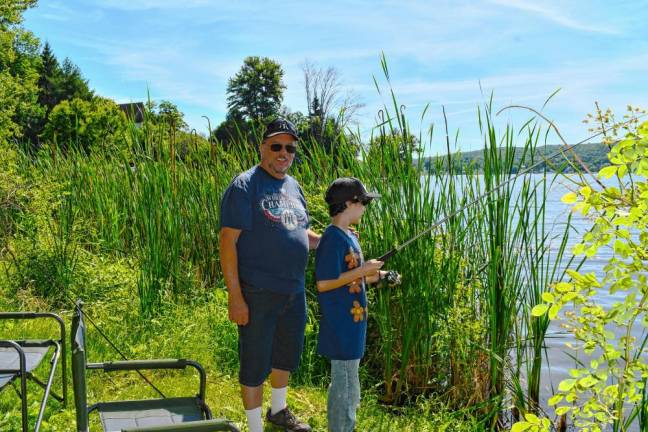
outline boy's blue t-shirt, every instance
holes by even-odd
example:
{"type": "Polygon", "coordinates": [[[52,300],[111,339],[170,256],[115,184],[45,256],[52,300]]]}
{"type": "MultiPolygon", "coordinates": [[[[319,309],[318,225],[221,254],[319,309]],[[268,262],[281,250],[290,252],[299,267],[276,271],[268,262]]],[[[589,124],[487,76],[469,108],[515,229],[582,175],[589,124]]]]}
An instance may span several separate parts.
{"type": "Polygon", "coordinates": [[[301,188],[295,179],[288,175],[281,179],[276,179],[258,165],[238,175],[227,188],[221,201],[220,216],[221,227],[228,227],[242,230],[237,242],[237,250],[239,277],[243,290],[253,288],[288,294],[303,292],[306,268],[308,259],[308,242],[307,229],[309,225],[306,202],[301,188]]]}
{"type": "MultiPolygon", "coordinates": [[[[322,316],[320,324],[318,339],[318,353],[332,360],[353,360],[362,358],[364,354],[367,328],[367,304],[365,283],[363,277],[354,284],[346,285],[330,291],[318,293],[318,299],[322,316]]],[[[315,275],[317,281],[338,279],[341,274],[363,264],[362,252],[356,235],[351,232],[346,232],[333,225],[329,225],[322,236],[316,254],[315,275]]]]}

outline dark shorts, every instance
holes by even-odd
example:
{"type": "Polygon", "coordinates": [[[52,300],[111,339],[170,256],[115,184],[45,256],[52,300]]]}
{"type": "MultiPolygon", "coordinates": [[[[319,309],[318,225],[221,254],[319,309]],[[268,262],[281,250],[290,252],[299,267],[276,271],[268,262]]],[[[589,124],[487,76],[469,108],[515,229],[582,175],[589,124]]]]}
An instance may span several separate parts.
{"type": "Polygon", "coordinates": [[[306,308],[305,293],[291,294],[282,294],[269,291],[246,287],[242,292],[249,309],[249,320],[246,326],[238,326],[239,338],[238,349],[240,362],[239,379],[240,384],[251,387],[260,386],[268,376],[272,368],[292,372],[298,368],[303,345],[306,320],[306,308]]]}

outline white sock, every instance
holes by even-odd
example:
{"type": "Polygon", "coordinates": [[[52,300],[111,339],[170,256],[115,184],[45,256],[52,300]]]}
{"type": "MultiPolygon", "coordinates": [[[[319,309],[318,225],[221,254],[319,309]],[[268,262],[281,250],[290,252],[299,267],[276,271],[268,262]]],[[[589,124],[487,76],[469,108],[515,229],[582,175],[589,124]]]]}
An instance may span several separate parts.
{"type": "Polygon", "coordinates": [[[244,410],[247,418],[249,431],[252,432],[263,432],[262,413],[262,407],[258,407],[250,410],[244,410]]]}
{"type": "Polygon", "coordinates": [[[286,397],[287,395],[287,386],[282,388],[271,388],[271,414],[273,415],[287,407],[286,397]]]}

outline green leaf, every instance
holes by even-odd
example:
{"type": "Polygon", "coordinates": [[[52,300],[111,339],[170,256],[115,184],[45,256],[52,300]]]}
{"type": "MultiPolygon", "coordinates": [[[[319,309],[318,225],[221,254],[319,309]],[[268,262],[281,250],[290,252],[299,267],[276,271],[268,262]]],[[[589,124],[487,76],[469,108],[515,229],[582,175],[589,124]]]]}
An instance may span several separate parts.
{"type": "Polygon", "coordinates": [[[562,196],[561,200],[562,202],[567,204],[571,204],[576,202],[578,197],[576,193],[575,192],[571,192],[562,196]]]}
{"type": "Polygon", "coordinates": [[[539,304],[532,308],[531,315],[535,317],[539,317],[545,314],[549,308],[548,305],[544,304],[539,304]]]}
{"type": "Polygon", "coordinates": [[[564,395],[559,393],[549,398],[548,403],[549,406],[553,406],[555,405],[564,399],[564,395]]]}
{"type": "Polygon", "coordinates": [[[579,380],[578,383],[581,387],[588,388],[594,386],[599,381],[597,380],[591,376],[587,376],[579,380]]]}
{"type": "Polygon", "coordinates": [[[538,424],[539,422],[539,418],[535,415],[531,413],[527,413],[526,415],[525,413],[525,419],[529,422],[533,424],[538,424]]]}
{"type": "Polygon", "coordinates": [[[570,407],[568,406],[561,406],[556,409],[556,415],[560,416],[570,411],[570,407]]]}
{"type": "Polygon", "coordinates": [[[608,166],[601,169],[598,174],[599,176],[600,177],[608,179],[609,178],[616,174],[618,167],[613,165],[614,166],[608,166]]]}
{"type": "Polygon", "coordinates": [[[542,295],[542,300],[547,303],[554,303],[555,299],[554,295],[553,294],[548,292],[544,292],[542,295]]]}
{"type": "Polygon", "coordinates": [[[559,310],[560,312],[560,306],[557,304],[555,304],[550,307],[548,315],[549,319],[553,320],[557,317],[559,310]]]}
{"type": "Polygon", "coordinates": [[[561,391],[566,392],[571,390],[574,386],[576,384],[576,380],[574,379],[567,379],[562,381],[561,381],[558,388],[560,392],[561,391]]]}
{"type": "Polygon", "coordinates": [[[512,425],[511,432],[519,432],[528,430],[532,425],[531,423],[525,422],[517,422],[513,426],[512,425]]]}

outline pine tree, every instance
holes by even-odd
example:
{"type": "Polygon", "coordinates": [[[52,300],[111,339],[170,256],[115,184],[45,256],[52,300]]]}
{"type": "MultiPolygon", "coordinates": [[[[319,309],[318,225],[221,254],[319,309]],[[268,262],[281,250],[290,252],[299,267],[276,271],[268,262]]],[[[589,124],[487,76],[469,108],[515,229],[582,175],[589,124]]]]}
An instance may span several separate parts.
{"type": "Polygon", "coordinates": [[[60,83],[58,89],[59,100],[70,100],[74,98],[78,98],[83,100],[90,101],[94,96],[88,85],[88,81],[84,79],[78,66],[73,63],[69,58],[66,58],[63,63],[60,69],[60,83]]]}
{"type": "Polygon", "coordinates": [[[41,60],[42,64],[39,73],[38,85],[40,90],[38,100],[39,104],[45,106],[48,113],[60,102],[57,94],[61,78],[61,73],[59,64],[48,42],[46,42],[41,55],[41,60]]]}

